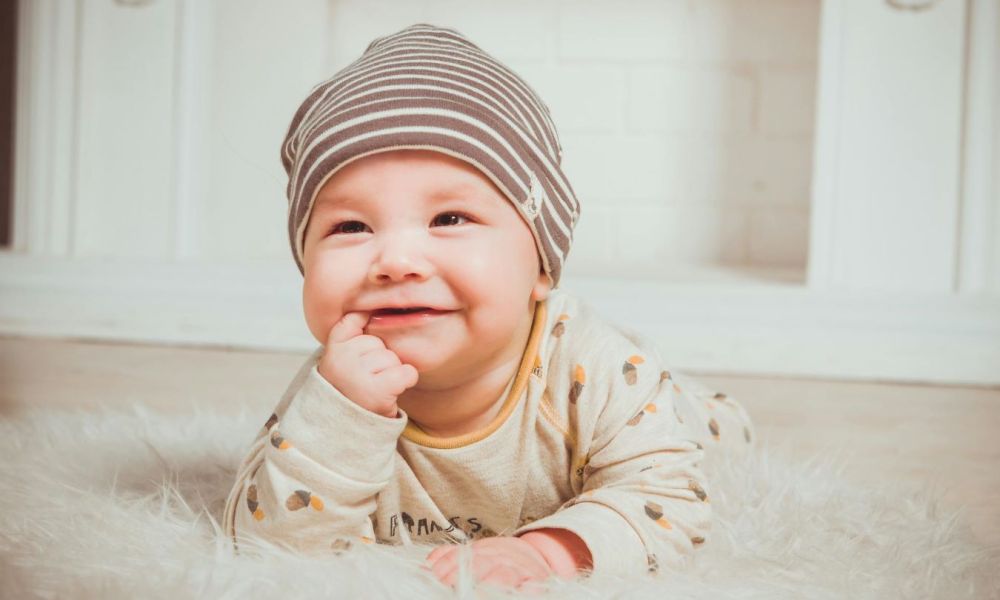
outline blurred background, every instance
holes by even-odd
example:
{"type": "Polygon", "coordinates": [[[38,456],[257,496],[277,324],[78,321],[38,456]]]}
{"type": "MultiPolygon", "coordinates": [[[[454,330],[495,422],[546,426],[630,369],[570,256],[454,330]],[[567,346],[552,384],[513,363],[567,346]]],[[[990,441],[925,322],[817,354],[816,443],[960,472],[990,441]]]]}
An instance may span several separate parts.
{"type": "Polygon", "coordinates": [[[285,179],[278,148],[294,111],[313,86],[356,59],[372,39],[420,21],[456,28],[523,76],[550,106],[565,149],[564,164],[583,208],[562,284],[623,325],[656,339],[674,366],[714,373],[805,376],[847,380],[1000,385],[1000,4],[995,0],[634,0],[622,1],[292,0],[23,0],[2,2],[0,138],[0,335],[303,352],[316,346],[301,316],[301,281],[286,239],[285,179]]]}

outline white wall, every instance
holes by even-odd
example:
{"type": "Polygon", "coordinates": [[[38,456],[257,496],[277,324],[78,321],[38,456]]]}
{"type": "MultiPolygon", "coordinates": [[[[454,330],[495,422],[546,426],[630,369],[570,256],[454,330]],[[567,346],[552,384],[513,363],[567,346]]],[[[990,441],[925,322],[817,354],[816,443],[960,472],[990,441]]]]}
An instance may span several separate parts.
{"type": "Polygon", "coordinates": [[[565,166],[584,208],[567,273],[662,278],[664,263],[792,267],[803,278],[807,254],[819,1],[789,0],[751,4],[739,2],[507,2],[300,0],[295,2],[163,0],[133,7],[106,0],[78,0],[75,178],[70,194],[73,216],[66,255],[82,257],[286,258],[284,177],[277,150],[293,111],[312,86],[355,59],[373,38],[421,21],[457,28],[520,73],[549,103],[566,149],[565,166]],[[142,235],[120,235],[139,226],[142,235]]]}
{"type": "Polygon", "coordinates": [[[371,39],[419,21],[454,27],[518,72],[549,104],[564,145],[564,166],[582,203],[582,214],[566,273],[663,278],[665,263],[806,267],[819,17],[819,0],[788,0],[760,2],[698,1],[554,2],[462,2],[443,0],[404,3],[342,0],[331,3],[330,71],[341,68],[359,55],[371,39]]]}
{"type": "Polygon", "coordinates": [[[314,343],[302,323],[297,274],[285,237],[285,178],[277,154],[292,113],[311,87],[357,57],[371,39],[422,21],[456,28],[519,72],[550,105],[565,148],[565,166],[584,207],[563,283],[627,326],[657,338],[677,367],[716,371],[1000,384],[1000,137],[1000,6],[993,0],[942,0],[924,10],[899,10],[871,0],[478,1],[246,0],[21,0],[17,181],[14,249],[0,253],[0,333],[305,349],[314,343]]]}

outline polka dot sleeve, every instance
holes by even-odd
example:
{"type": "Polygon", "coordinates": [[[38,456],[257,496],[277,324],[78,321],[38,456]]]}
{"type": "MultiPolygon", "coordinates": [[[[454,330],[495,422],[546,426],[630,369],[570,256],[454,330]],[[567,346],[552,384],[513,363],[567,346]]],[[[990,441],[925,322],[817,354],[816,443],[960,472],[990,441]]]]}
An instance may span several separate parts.
{"type": "Polygon", "coordinates": [[[375,511],[377,494],[387,485],[393,474],[397,440],[408,421],[404,412],[395,420],[375,414],[353,403],[322,377],[312,365],[289,402],[283,402],[269,418],[242,465],[228,500],[224,518],[227,532],[240,552],[262,541],[310,553],[335,553],[355,542],[373,543],[376,539],[370,516],[375,511]]]}
{"type": "Polygon", "coordinates": [[[678,393],[669,372],[653,349],[636,345],[621,336],[610,336],[604,343],[576,353],[577,361],[566,370],[572,382],[568,387],[569,403],[576,408],[577,451],[573,474],[579,494],[554,513],[518,530],[515,534],[542,528],[564,528],[574,532],[586,543],[593,557],[593,571],[626,575],[680,566],[706,539],[711,526],[712,511],[707,481],[699,465],[704,456],[704,447],[680,420],[675,404],[678,393]]]}

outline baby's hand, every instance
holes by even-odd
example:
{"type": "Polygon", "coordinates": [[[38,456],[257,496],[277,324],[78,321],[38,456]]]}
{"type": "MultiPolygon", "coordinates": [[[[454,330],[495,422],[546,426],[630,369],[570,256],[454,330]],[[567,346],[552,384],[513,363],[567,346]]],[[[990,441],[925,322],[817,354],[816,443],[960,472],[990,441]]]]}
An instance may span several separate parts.
{"type": "MultiPolygon", "coordinates": [[[[470,548],[472,554],[470,567],[476,581],[511,587],[526,592],[540,592],[545,590],[540,585],[534,582],[547,580],[553,573],[543,555],[531,544],[518,537],[496,536],[473,541],[470,548]]],[[[428,554],[425,566],[443,583],[449,586],[454,586],[458,575],[459,545],[441,545],[428,554]]]]}
{"type": "Polygon", "coordinates": [[[419,377],[416,368],[408,364],[402,364],[398,356],[386,347],[380,338],[362,333],[370,312],[348,312],[330,330],[324,352],[317,365],[318,373],[356,404],[375,413],[391,418],[397,417],[397,397],[405,390],[415,385],[419,377]]]}

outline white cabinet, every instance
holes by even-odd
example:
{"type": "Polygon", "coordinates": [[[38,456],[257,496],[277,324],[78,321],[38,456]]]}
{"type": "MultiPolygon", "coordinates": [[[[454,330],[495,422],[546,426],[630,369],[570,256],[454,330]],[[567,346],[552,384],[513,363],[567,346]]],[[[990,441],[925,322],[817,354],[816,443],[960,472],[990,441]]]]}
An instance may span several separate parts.
{"type": "Polygon", "coordinates": [[[285,181],[277,150],[294,110],[311,86],[355,58],[370,39],[419,21],[454,26],[509,63],[548,100],[567,149],[566,166],[585,208],[563,284],[623,325],[655,338],[675,367],[694,370],[988,384],[1000,384],[1000,7],[992,0],[938,0],[917,11],[871,0],[662,3],[590,3],[573,8],[553,0],[494,7],[430,0],[423,3],[302,0],[283,3],[229,0],[21,0],[16,209],[13,249],[0,253],[0,333],[305,349],[314,345],[301,317],[300,280],[285,239],[285,181]]]}

